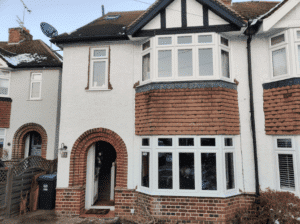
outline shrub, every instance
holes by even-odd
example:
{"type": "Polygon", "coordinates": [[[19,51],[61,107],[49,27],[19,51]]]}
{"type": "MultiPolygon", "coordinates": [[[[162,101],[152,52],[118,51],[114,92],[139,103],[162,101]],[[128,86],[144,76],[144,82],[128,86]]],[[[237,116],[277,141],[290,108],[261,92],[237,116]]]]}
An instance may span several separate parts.
{"type": "Polygon", "coordinates": [[[268,187],[267,191],[261,192],[261,194],[255,201],[250,208],[240,210],[236,213],[235,218],[230,222],[233,224],[273,224],[277,220],[281,224],[300,224],[300,219],[298,220],[296,219],[300,217],[300,198],[289,192],[282,192],[271,190],[268,187]]]}

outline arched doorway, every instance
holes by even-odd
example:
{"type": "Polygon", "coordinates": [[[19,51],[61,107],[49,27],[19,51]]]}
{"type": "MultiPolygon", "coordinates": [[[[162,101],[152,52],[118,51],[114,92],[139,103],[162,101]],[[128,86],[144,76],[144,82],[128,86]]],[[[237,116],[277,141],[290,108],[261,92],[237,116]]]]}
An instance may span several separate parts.
{"type": "Polygon", "coordinates": [[[86,189],[86,202],[85,207],[86,209],[95,208],[103,206],[114,206],[114,190],[116,182],[115,179],[116,164],[115,166],[116,158],[116,152],[114,148],[110,143],[103,141],[98,141],[90,147],[88,151],[87,158],[86,189]]]}
{"type": "Polygon", "coordinates": [[[35,131],[31,131],[24,137],[26,138],[25,143],[25,151],[24,156],[25,158],[29,156],[41,156],[42,152],[42,139],[41,135],[37,132],[35,131]]]}

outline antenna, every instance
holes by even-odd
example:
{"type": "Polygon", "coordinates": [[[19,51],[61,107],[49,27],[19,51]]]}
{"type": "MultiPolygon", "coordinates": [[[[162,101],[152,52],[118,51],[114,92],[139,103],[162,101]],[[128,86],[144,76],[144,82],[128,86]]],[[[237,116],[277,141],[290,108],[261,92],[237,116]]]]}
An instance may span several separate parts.
{"type": "Polygon", "coordinates": [[[17,21],[22,29],[24,28],[25,17],[25,13],[26,9],[27,11],[30,15],[31,11],[31,10],[28,9],[28,8],[23,1],[24,0],[20,0],[23,4],[24,8],[23,15],[23,22],[17,15],[18,20],[17,21]]]}
{"type": "Polygon", "coordinates": [[[103,4],[102,6],[102,16],[104,16],[105,15],[104,6],[103,4]]]}

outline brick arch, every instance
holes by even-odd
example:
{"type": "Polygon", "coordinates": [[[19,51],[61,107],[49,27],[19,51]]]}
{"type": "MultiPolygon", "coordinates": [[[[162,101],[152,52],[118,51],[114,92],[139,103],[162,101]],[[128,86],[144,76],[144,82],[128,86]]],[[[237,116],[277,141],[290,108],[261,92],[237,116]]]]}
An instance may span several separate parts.
{"type": "Polygon", "coordinates": [[[46,159],[47,147],[47,143],[48,139],[46,131],[41,125],[34,123],[28,123],[23,125],[18,129],[14,135],[13,141],[12,158],[13,159],[20,159],[24,158],[25,148],[25,144],[26,136],[27,138],[29,132],[34,131],[38,132],[41,136],[42,140],[41,152],[41,156],[46,159]]]}
{"type": "Polygon", "coordinates": [[[110,143],[114,147],[117,156],[116,161],[116,187],[127,188],[127,181],[128,159],[126,146],[124,142],[120,136],[114,132],[108,129],[102,128],[95,128],[87,131],[80,136],[76,141],[73,146],[70,159],[69,187],[80,186],[80,187],[85,186],[86,182],[87,152],[91,145],[99,141],[104,141],[110,143]]]}

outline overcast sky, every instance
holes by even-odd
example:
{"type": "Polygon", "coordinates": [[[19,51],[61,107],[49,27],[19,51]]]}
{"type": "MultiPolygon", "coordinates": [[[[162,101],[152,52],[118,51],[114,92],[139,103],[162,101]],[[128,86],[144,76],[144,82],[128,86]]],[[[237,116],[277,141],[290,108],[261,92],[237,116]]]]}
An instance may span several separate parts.
{"type": "MultiPolygon", "coordinates": [[[[59,34],[66,32],[70,32],[100,17],[102,13],[101,5],[105,5],[105,12],[122,11],[145,10],[156,0],[22,0],[31,11],[30,15],[26,10],[25,15],[25,27],[29,29],[34,39],[41,39],[50,46],[49,38],[44,35],[40,29],[40,22],[46,22],[57,28],[59,34]]],[[[8,41],[8,28],[18,27],[17,16],[23,21],[23,14],[24,8],[21,0],[0,0],[0,41],[8,41]]]]}

